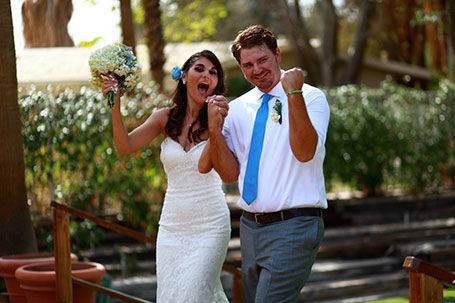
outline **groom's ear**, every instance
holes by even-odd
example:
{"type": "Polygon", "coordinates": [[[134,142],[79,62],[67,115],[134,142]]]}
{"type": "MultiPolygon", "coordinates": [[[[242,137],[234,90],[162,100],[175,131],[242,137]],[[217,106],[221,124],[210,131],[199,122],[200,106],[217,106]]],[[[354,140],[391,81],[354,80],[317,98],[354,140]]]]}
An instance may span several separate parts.
{"type": "Polygon", "coordinates": [[[281,62],[281,53],[280,48],[277,47],[275,54],[275,58],[276,58],[278,64],[282,63],[281,62]]]}

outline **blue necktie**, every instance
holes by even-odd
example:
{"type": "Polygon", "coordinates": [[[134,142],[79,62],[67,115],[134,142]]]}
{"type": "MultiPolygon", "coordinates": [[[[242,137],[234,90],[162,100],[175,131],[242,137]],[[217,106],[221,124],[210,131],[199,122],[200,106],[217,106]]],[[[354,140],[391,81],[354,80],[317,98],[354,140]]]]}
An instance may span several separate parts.
{"type": "Polygon", "coordinates": [[[265,93],[262,97],[262,103],[256,114],[252,135],[246,171],[244,178],[242,199],[249,205],[256,199],[258,186],[258,173],[264,138],[266,125],[269,111],[268,105],[271,95],[265,93]]]}

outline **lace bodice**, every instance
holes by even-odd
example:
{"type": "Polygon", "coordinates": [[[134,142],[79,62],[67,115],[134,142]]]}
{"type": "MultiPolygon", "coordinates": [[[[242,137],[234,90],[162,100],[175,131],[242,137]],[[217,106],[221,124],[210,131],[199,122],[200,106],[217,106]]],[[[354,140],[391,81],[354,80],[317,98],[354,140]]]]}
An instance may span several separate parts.
{"type": "Polygon", "coordinates": [[[189,151],[184,151],[183,147],[180,144],[169,137],[167,137],[161,145],[161,152],[160,157],[167,175],[168,187],[167,191],[170,193],[187,192],[189,188],[193,191],[212,189],[220,190],[222,182],[218,174],[213,171],[206,174],[200,174],[198,170],[198,162],[207,141],[203,141],[194,146],[189,151]]]}

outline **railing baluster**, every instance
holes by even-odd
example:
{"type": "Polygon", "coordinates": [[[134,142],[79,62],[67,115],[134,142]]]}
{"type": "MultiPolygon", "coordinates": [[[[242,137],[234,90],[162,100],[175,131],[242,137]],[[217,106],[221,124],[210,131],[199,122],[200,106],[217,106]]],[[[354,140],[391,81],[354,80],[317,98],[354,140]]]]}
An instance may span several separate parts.
{"type": "Polygon", "coordinates": [[[411,256],[407,256],[402,266],[408,270],[409,270],[409,303],[443,303],[443,284],[455,285],[455,274],[448,271],[435,265],[411,256]]]}
{"type": "Polygon", "coordinates": [[[53,228],[54,230],[54,252],[55,260],[56,282],[56,299],[57,303],[72,303],[72,290],[71,269],[70,246],[69,223],[69,216],[65,211],[55,207],[53,212],[54,220],[53,228]]]}
{"type": "Polygon", "coordinates": [[[409,276],[409,303],[443,303],[443,285],[436,279],[423,273],[419,273],[414,271],[410,271],[409,276]]]}

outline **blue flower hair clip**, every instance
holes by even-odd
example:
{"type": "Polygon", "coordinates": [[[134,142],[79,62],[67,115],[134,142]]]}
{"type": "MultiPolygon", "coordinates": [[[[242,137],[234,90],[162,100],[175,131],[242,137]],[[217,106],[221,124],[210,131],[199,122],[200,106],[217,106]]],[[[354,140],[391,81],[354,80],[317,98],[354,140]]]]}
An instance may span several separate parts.
{"type": "Polygon", "coordinates": [[[182,78],[183,74],[183,72],[179,66],[174,66],[176,67],[173,67],[171,71],[171,75],[173,80],[178,81],[182,78]]]}

